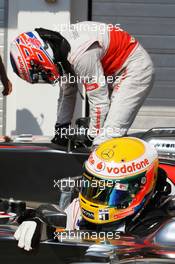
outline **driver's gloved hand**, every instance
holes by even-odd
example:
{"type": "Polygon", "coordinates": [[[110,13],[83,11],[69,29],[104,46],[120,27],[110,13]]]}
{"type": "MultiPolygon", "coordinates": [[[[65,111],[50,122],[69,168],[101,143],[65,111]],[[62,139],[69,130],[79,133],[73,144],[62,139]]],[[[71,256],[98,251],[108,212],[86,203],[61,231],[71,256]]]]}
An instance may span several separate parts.
{"type": "Polygon", "coordinates": [[[82,147],[84,148],[91,149],[93,142],[93,138],[87,135],[83,135],[77,134],[76,136],[75,134],[73,141],[74,139],[74,144],[75,148],[82,148],[82,147]]]}
{"type": "Polygon", "coordinates": [[[18,247],[23,248],[25,249],[23,250],[29,251],[39,246],[41,235],[42,230],[43,226],[43,222],[38,218],[37,217],[32,219],[31,220],[22,222],[22,223],[18,228],[15,233],[14,236],[15,239],[18,240],[18,247]]]}
{"type": "Polygon", "coordinates": [[[55,135],[53,139],[51,141],[52,143],[63,146],[67,146],[68,142],[68,140],[69,140],[67,136],[68,134],[68,130],[70,127],[70,123],[64,124],[58,124],[58,122],[55,126],[55,135]]]}
{"type": "Polygon", "coordinates": [[[93,139],[95,139],[90,136],[86,136],[85,141],[86,142],[84,142],[87,147],[90,148],[91,148],[93,144],[93,139]]]}

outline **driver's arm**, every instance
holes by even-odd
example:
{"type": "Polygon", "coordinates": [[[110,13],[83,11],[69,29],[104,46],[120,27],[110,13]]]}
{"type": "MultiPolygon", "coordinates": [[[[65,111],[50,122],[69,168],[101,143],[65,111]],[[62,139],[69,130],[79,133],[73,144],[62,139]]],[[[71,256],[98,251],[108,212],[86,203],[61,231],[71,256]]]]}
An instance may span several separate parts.
{"type": "Polygon", "coordinates": [[[75,71],[79,76],[84,84],[88,98],[89,103],[90,107],[90,121],[89,134],[94,138],[100,129],[103,127],[105,119],[109,109],[109,105],[108,86],[106,82],[103,69],[101,64],[100,57],[100,49],[101,49],[98,45],[93,48],[86,51],[79,59],[76,63],[75,67],[75,71]]]}
{"type": "Polygon", "coordinates": [[[65,213],[67,214],[67,217],[66,230],[78,230],[79,228],[79,222],[81,217],[81,213],[80,208],[79,198],[75,198],[69,206],[65,209],[65,213]]]}
{"type": "Polygon", "coordinates": [[[66,124],[71,123],[71,122],[74,112],[76,102],[76,98],[78,87],[76,81],[75,83],[73,79],[70,79],[68,75],[65,75],[61,78],[60,83],[60,94],[58,99],[57,116],[57,123],[60,124],[66,124]]]}
{"type": "Polygon", "coordinates": [[[8,78],[7,75],[3,62],[1,56],[0,57],[0,75],[1,81],[3,85],[4,89],[3,88],[2,94],[5,96],[9,95],[12,91],[12,84],[8,78]]]}

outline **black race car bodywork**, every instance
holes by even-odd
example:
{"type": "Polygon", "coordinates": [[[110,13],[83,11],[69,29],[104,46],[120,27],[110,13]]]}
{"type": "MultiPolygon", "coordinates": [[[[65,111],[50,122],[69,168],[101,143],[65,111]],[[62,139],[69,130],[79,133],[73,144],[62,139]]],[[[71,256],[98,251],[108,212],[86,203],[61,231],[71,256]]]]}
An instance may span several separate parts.
{"type": "Polygon", "coordinates": [[[110,232],[111,239],[105,238],[105,233],[97,234],[92,234],[92,232],[82,231],[70,231],[64,232],[64,235],[59,235],[58,240],[51,239],[41,242],[39,248],[36,249],[30,252],[26,252],[22,249],[17,248],[17,242],[14,240],[13,235],[17,227],[13,224],[0,225],[0,262],[4,261],[6,263],[28,263],[32,264],[45,263],[97,263],[146,263],[144,264],[153,263],[175,263],[175,235],[175,219],[173,218],[164,222],[158,230],[152,234],[146,237],[128,235],[118,232],[110,232]]]}
{"type": "MultiPolygon", "coordinates": [[[[44,143],[30,142],[26,143],[21,141],[20,143],[0,143],[0,162],[1,174],[3,178],[0,188],[0,197],[8,198],[11,197],[15,199],[30,201],[48,202],[53,203],[57,202],[59,198],[58,195],[57,181],[62,178],[69,177],[74,177],[81,174],[83,164],[89,154],[89,150],[84,148],[77,148],[71,147],[71,143],[68,148],[49,143],[44,143]]],[[[175,151],[175,128],[166,128],[162,129],[156,128],[144,133],[132,134],[155,145],[158,150],[161,164],[167,164],[168,166],[162,165],[168,172],[169,176],[175,184],[175,177],[173,173],[174,169],[175,151]]]]}
{"type": "MultiPolygon", "coordinates": [[[[41,242],[39,248],[31,252],[27,253],[17,248],[17,243],[12,236],[17,227],[12,214],[11,218],[2,218],[5,224],[1,220],[0,233],[0,262],[4,261],[7,263],[50,263],[53,261],[56,263],[175,263],[175,218],[168,219],[152,234],[146,237],[138,236],[126,235],[122,233],[111,233],[111,239],[106,238],[104,234],[101,236],[95,237],[86,232],[86,237],[83,231],[79,231],[70,233],[64,233],[64,236],[58,236],[57,239],[47,239],[41,242]]],[[[46,143],[34,143],[4,143],[0,145],[0,153],[1,179],[0,196],[6,199],[11,197],[15,200],[32,201],[60,204],[60,191],[58,181],[62,178],[70,178],[81,175],[82,166],[89,154],[88,150],[77,148],[67,149],[46,143]]],[[[166,171],[174,194],[175,174],[175,128],[169,128],[167,129],[154,129],[145,133],[137,135],[138,137],[149,141],[157,147],[160,158],[160,167],[166,171]]],[[[18,203],[13,201],[13,206],[18,203]]]]}

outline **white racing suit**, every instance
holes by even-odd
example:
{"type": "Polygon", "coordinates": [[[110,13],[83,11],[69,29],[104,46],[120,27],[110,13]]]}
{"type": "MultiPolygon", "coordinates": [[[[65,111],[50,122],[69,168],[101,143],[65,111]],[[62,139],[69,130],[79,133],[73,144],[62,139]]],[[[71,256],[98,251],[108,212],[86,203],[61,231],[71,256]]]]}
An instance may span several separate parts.
{"type": "MultiPolygon", "coordinates": [[[[119,137],[126,134],[143,102],[152,88],[153,74],[153,65],[149,56],[142,46],[131,36],[120,28],[115,26],[111,27],[101,23],[91,22],[82,22],[72,25],[72,29],[65,30],[61,33],[68,41],[71,46],[71,51],[68,56],[68,59],[74,69],[75,72],[79,78],[77,82],[82,82],[86,90],[90,107],[90,120],[89,135],[95,138],[93,144],[97,145],[106,140],[113,137],[119,137]]],[[[70,123],[73,116],[74,109],[76,100],[77,86],[76,82],[66,81],[63,77],[64,82],[61,86],[60,96],[58,103],[57,123],[62,124],[70,123]]]]}
{"type": "Polygon", "coordinates": [[[75,198],[69,206],[64,210],[67,215],[66,231],[67,230],[78,230],[79,228],[79,223],[81,219],[81,214],[80,207],[79,198],[75,198]]]}
{"type": "MultiPolygon", "coordinates": [[[[66,231],[67,230],[79,230],[80,228],[79,224],[82,219],[80,207],[79,198],[75,198],[69,206],[64,210],[67,215],[66,231]]],[[[124,221],[121,224],[117,225],[116,226],[115,231],[124,231],[125,226],[124,221]]]]}

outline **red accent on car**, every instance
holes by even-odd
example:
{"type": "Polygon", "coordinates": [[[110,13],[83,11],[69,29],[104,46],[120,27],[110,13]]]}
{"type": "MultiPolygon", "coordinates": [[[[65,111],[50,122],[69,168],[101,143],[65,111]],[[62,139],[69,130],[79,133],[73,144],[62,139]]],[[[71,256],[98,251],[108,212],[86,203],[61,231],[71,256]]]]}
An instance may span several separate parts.
{"type": "Polygon", "coordinates": [[[168,178],[170,179],[173,184],[175,184],[175,167],[173,165],[163,164],[159,164],[159,167],[163,169],[167,174],[168,178]]]}

